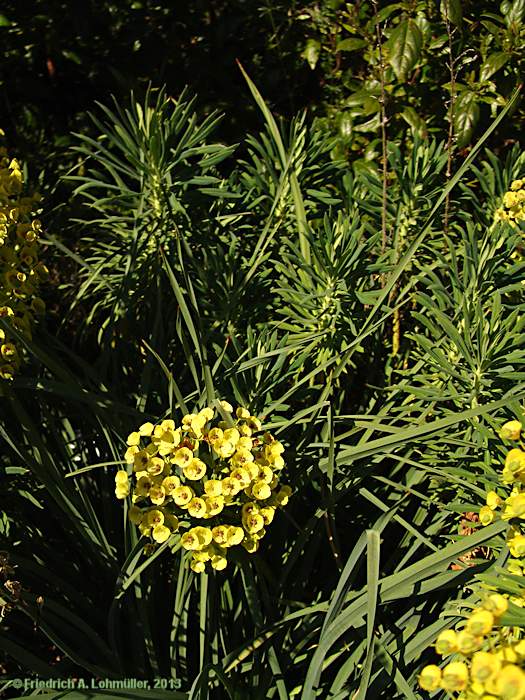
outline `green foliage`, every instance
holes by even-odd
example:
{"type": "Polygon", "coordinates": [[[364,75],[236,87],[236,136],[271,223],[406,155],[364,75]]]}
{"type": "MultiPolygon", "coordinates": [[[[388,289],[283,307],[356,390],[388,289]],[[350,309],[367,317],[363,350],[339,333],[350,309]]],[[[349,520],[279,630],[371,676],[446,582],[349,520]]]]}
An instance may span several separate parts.
{"type": "MultiPolygon", "coordinates": [[[[494,571],[486,547],[500,547],[506,525],[500,522],[465,533],[460,516],[477,510],[494,479],[502,450],[493,429],[505,412],[519,413],[525,394],[522,342],[523,294],[520,232],[493,219],[510,180],[522,173],[523,159],[516,147],[502,162],[484,147],[516,106],[516,93],[452,175],[446,145],[423,134],[388,140],[386,184],[365,158],[348,166],[332,159],[334,142],[300,115],[288,121],[277,119],[254,83],[244,74],[263,128],[243,133],[236,148],[217,139],[218,115],[203,117],[186,92],[174,99],[165,89],[93,109],[89,131],[78,133],[68,161],[80,158],[60,186],[75,188],[70,210],[77,237],[50,236],[47,242],[58,267],[68,260],[74,273],[60,278],[54,319],[24,344],[33,359],[25,373],[2,387],[0,432],[5,444],[0,460],[9,496],[0,532],[22,594],[3,592],[0,604],[7,609],[0,643],[8,680],[23,675],[167,679],[181,684],[169,697],[199,700],[206,698],[413,698],[423,655],[441,630],[453,625],[477,575],[494,571]],[[151,554],[126,518],[129,504],[114,505],[114,473],[121,465],[126,435],[140,423],[198,410],[218,397],[249,407],[285,445],[286,479],[294,489],[288,507],[275,518],[256,557],[233,553],[228,570],[197,576],[188,569],[185,553],[167,541],[151,554]],[[449,203],[450,219],[444,233],[444,206],[449,203]]],[[[393,85],[407,85],[427,42],[425,25],[414,8],[386,6],[379,10],[393,28],[384,46],[393,85]]],[[[446,4],[451,23],[460,24],[459,4],[446,4]]],[[[373,23],[370,5],[360,5],[360,21],[373,23]]],[[[328,11],[355,12],[331,2],[328,11]]],[[[122,697],[98,690],[92,697],[122,697]]]]}
{"type": "MultiPolygon", "coordinates": [[[[379,143],[374,139],[380,127],[381,81],[383,76],[386,93],[386,111],[389,122],[389,137],[396,140],[412,135],[430,133],[442,139],[448,129],[447,121],[452,119],[455,145],[461,149],[471,144],[475,134],[479,134],[522,77],[525,33],[521,0],[499,4],[464,0],[444,1],[440,3],[375,1],[361,3],[306,3],[296,16],[303,26],[306,47],[310,47],[308,62],[324,86],[325,99],[316,109],[329,129],[339,135],[337,155],[357,153],[367,161],[377,158],[379,143]],[[378,26],[381,34],[381,61],[377,36],[378,26]]],[[[504,131],[497,135],[498,146],[503,138],[518,139],[515,131],[504,131]]],[[[523,114],[521,109],[515,115],[515,125],[523,123],[523,114]]]]}

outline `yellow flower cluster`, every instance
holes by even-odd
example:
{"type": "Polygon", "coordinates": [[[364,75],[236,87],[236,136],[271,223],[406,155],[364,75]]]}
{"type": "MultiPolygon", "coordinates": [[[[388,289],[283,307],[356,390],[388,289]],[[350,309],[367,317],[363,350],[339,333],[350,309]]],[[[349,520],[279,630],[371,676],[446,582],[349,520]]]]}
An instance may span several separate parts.
{"type": "Polygon", "coordinates": [[[459,631],[448,629],[441,632],[435,643],[436,652],[444,657],[455,655],[443,668],[433,664],[426,666],[419,675],[419,684],[422,689],[432,692],[441,689],[453,693],[460,693],[456,697],[462,700],[525,700],[525,671],[521,668],[525,661],[525,640],[512,642],[498,626],[500,617],[508,610],[508,599],[499,593],[490,593],[481,605],[473,610],[465,622],[464,628],[459,631]]]}
{"type": "Polygon", "coordinates": [[[274,516],[277,507],[286,505],[291,494],[290,487],[280,485],[279,474],[285,465],[282,455],[285,447],[268,432],[262,433],[261,422],[244,407],[237,408],[234,419],[233,406],[222,400],[216,408],[208,407],[197,413],[185,415],[179,427],[170,418],[158,424],[146,423],[128,436],[125,460],[133,468],[133,475],[122,469],[115,475],[116,497],[122,500],[131,494],[133,503],[129,512],[130,520],[139,527],[140,533],[158,543],[165,542],[173,532],[181,531],[181,546],[192,553],[191,567],[197,574],[205,571],[207,562],[218,571],[227,566],[227,549],[241,544],[249,553],[255,552],[274,516]]]}
{"type": "MultiPolygon", "coordinates": [[[[483,525],[487,525],[498,518],[510,521],[510,526],[507,532],[507,545],[513,558],[508,561],[507,568],[511,574],[523,575],[525,568],[525,535],[522,531],[521,523],[525,518],[525,451],[520,448],[513,448],[507,453],[500,477],[502,484],[507,487],[507,493],[502,496],[495,491],[488,491],[486,498],[486,504],[480,510],[480,520],[483,525]]],[[[522,425],[520,421],[514,420],[504,424],[500,431],[500,435],[503,439],[517,441],[521,439],[522,425]]]]}
{"type": "MultiPolygon", "coordinates": [[[[525,641],[514,635],[511,630],[500,625],[500,618],[508,609],[509,601],[521,607],[525,607],[525,584],[522,596],[485,591],[485,597],[481,605],[473,610],[460,631],[446,630],[439,635],[435,644],[436,652],[443,656],[455,655],[453,659],[441,669],[437,664],[424,667],[419,677],[419,686],[428,691],[445,690],[451,693],[459,693],[456,698],[463,700],[525,700],[525,641]]],[[[488,492],[485,505],[480,509],[480,520],[483,525],[491,523],[498,517],[511,521],[507,535],[507,545],[514,559],[509,560],[507,568],[510,573],[523,576],[525,569],[525,536],[521,531],[520,523],[525,517],[525,491],[521,490],[525,482],[525,451],[515,448],[508,452],[500,478],[503,484],[512,487],[512,491],[506,498],[493,491],[488,492]]],[[[522,432],[522,423],[514,420],[504,424],[500,432],[502,439],[519,440],[522,432]]]]}
{"type": "MultiPolygon", "coordinates": [[[[5,148],[0,146],[0,317],[25,337],[30,339],[35,315],[41,315],[45,310],[44,302],[36,295],[40,282],[47,279],[48,271],[45,265],[38,260],[38,239],[42,228],[39,220],[33,217],[33,212],[40,197],[37,193],[31,197],[23,195],[23,179],[20,165],[16,159],[9,159],[5,148]]],[[[0,379],[11,379],[21,364],[20,351],[13,337],[4,327],[0,327],[0,379]]]]}
{"type": "Polygon", "coordinates": [[[509,223],[513,226],[517,226],[517,222],[525,221],[525,180],[521,179],[512,182],[509,191],[504,194],[503,201],[503,206],[497,209],[495,213],[495,219],[498,221],[504,221],[509,223]]]}

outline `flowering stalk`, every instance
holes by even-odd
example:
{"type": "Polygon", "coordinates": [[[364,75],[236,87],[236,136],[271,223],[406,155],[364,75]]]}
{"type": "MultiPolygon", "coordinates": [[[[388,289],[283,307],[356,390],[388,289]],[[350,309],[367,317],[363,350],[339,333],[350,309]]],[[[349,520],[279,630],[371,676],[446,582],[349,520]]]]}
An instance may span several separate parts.
{"type": "MultiPolygon", "coordinates": [[[[48,279],[48,271],[45,265],[38,260],[38,239],[42,229],[41,222],[33,216],[36,204],[40,201],[40,195],[24,196],[23,191],[24,186],[21,168],[18,160],[9,158],[5,147],[0,147],[0,317],[4,322],[26,338],[30,339],[35,316],[43,314],[45,310],[44,302],[36,295],[41,281],[48,279]]],[[[12,379],[21,364],[21,352],[14,335],[3,324],[0,328],[0,379],[12,379]]],[[[0,129],[0,137],[5,133],[0,129]]]]}

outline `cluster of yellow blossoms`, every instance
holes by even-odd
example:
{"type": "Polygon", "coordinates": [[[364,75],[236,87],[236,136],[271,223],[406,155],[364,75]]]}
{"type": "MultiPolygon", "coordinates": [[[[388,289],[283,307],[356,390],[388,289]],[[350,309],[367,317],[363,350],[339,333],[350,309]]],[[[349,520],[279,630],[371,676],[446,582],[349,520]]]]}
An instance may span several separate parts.
{"type": "Polygon", "coordinates": [[[181,537],[181,547],[192,552],[191,569],[198,573],[205,572],[207,562],[218,571],[227,566],[227,549],[241,544],[249,553],[254,553],[274,516],[277,507],[286,505],[292,490],[279,484],[279,472],[284,468],[283,445],[268,432],[256,437],[262,430],[261,422],[246,409],[239,406],[233,416],[233,407],[225,401],[219,401],[216,408],[208,407],[197,413],[185,415],[179,427],[170,418],[157,425],[147,422],[128,436],[125,462],[133,467],[133,476],[124,470],[118,471],[115,477],[117,498],[123,499],[131,494],[133,503],[129,512],[129,519],[139,527],[140,533],[158,543],[164,542],[175,532],[185,530],[181,537]]]}
{"type": "MultiPolygon", "coordinates": [[[[458,698],[462,700],[525,700],[525,641],[520,638],[520,630],[501,625],[500,618],[508,610],[509,602],[525,607],[525,584],[522,597],[485,591],[481,605],[473,610],[460,631],[445,630],[438,636],[435,646],[437,653],[443,656],[456,655],[443,669],[435,665],[426,665],[419,677],[419,684],[424,690],[431,691],[442,689],[452,693],[459,692],[458,698]]],[[[500,478],[504,486],[512,485],[512,492],[505,498],[492,491],[487,494],[486,503],[480,510],[480,520],[483,525],[491,523],[499,516],[504,520],[511,521],[507,534],[507,545],[512,556],[507,565],[509,573],[523,576],[525,568],[525,537],[520,530],[520,522],[525,516],[525,492],[521,489],[525,481],[525,451],[516,448],[509,451],[500,478]]],[[[500,434],[503,439],[520,440],[522,425],[520,421],[510,421],[502,427],[500,434]]]]}
{"type": "Polygon", "coordinates": [[[517,226],[517,222],[525,221],[525,180],[521,179],[512,182],[509,191],[504,194],[503,201],[503,206],[497,209],[495,213],[495,219],[498,221],[505,221],[509,223],[513,226],[517,226]]]}
{"type": "MultiPolygon", "coordinates": [[[[25,337],[30,338],[35,315],[41,315],[45,310],[44,302],[36,295],[40,282],[48,278],[48,271],[45,265],[38,260],[38,240],[42,225],[32,214],[40,197],[37,193],[31,197],[22,195],[23,189],[23,179],[20,165],[16,159],[9,159],[5,148],[0,146],[0,317],[25,337]]],[[[0,327],[0,379],[11,379],[20,365],[20,351],[14,339],[4,327],[0,327]]]]}

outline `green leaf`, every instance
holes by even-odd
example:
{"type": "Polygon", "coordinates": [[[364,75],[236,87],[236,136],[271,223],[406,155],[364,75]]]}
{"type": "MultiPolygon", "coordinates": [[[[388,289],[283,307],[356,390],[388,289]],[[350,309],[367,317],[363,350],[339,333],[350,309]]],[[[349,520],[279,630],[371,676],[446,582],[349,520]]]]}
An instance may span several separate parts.
{"type": "Polygon", "coordinates": [[[379,566],[380,554],[380,533],[376,530],[368,530],[366,534],[367,536],[367,586],[366,590],[367,594],[367,653],[359,689],[356,700],[365,700],[374,657],[374,631],[375,621],[378,599],[379,566]]]}
{"type": "Polygon", "coordinates": [[[525,11],[525,0],[504,0],[500,6],[500,10],[508,27],[513,24],[519,24],[522,22],[525,11]]]}
{"type": "Polygon", "coordinates": [[[336,51],[345,51],[349,52],[359,50],[367,46],[367,41],[363,39],[355,38],[348,38],[341,41],[337,43],[336,51]]]}
{"type": "Polygon", "coordinates": [[[67,59],[72,61],[78,65],[81,65],[82,62],[79,56],[73,51],[67,50],[63,49],[65,50],[62,50],[62,55],[67,59]]]}
{"type": "Polygon", "coordinates": [[[314,39],[308,39],[308,40],[302,53],[302,57],[306,59],[311,69],[314,70],[317,64],[319,58],[321,47],[320,42],[314,39]]]}
{"type": "Polygon", "coordinates": [[[505,52],[495,52],[490,54],[480,68],[480,82],[486,81],[494,74],[498,71],[508,62],[510,55],[505,52]]]}
{"type": "Polygon", "coordinates": [[[423,40],[421,31],[414,20],[410,18],[406,18],[395,28],[386,44],[389,56],[389,62],[395,72],[397,79],[401,82],[405,82],[408,76],[420,59],[423,40]]]}
{"type": "Polygon", "coordinates": [[[12,25],[12,23],[5,15],[1,14],[0,15],[0,27],[7,27],[12,25]]]}
{"type": "Polygon", "coordinates": [[[413,133],[421,138],[426,138],[427,134],[427,129],[425,120],[419,116],[413,107],[407,106],[401,113],[402,118],[406,121],[411,128],[413,133]]]}
{"type": "Polygon", "coordinates": [[[463,91],[457,98],[454,105],[454,114],[453,118],[455,139],[458,147],[462,148],[470,143],[474,130],[479,118],[479,107],[476,94],[471,91],[463,91]]]}
{"type": "Polygon", "coordinates": [[[353,129],[353,122],[352,118],[348,112],[343,112],[340,116],[338,120],[338,126],[339,134],[342,138],[346,140],[351,138],[353,129]]]}
{"type": "Polygon", "coordinates": [[[444,19],[448,19],[450,23],[456,26],[460,26],[462,22],[462,13],[461,0],[441,0],[440,6],[440,10],[442,15],[444,19]]]}

